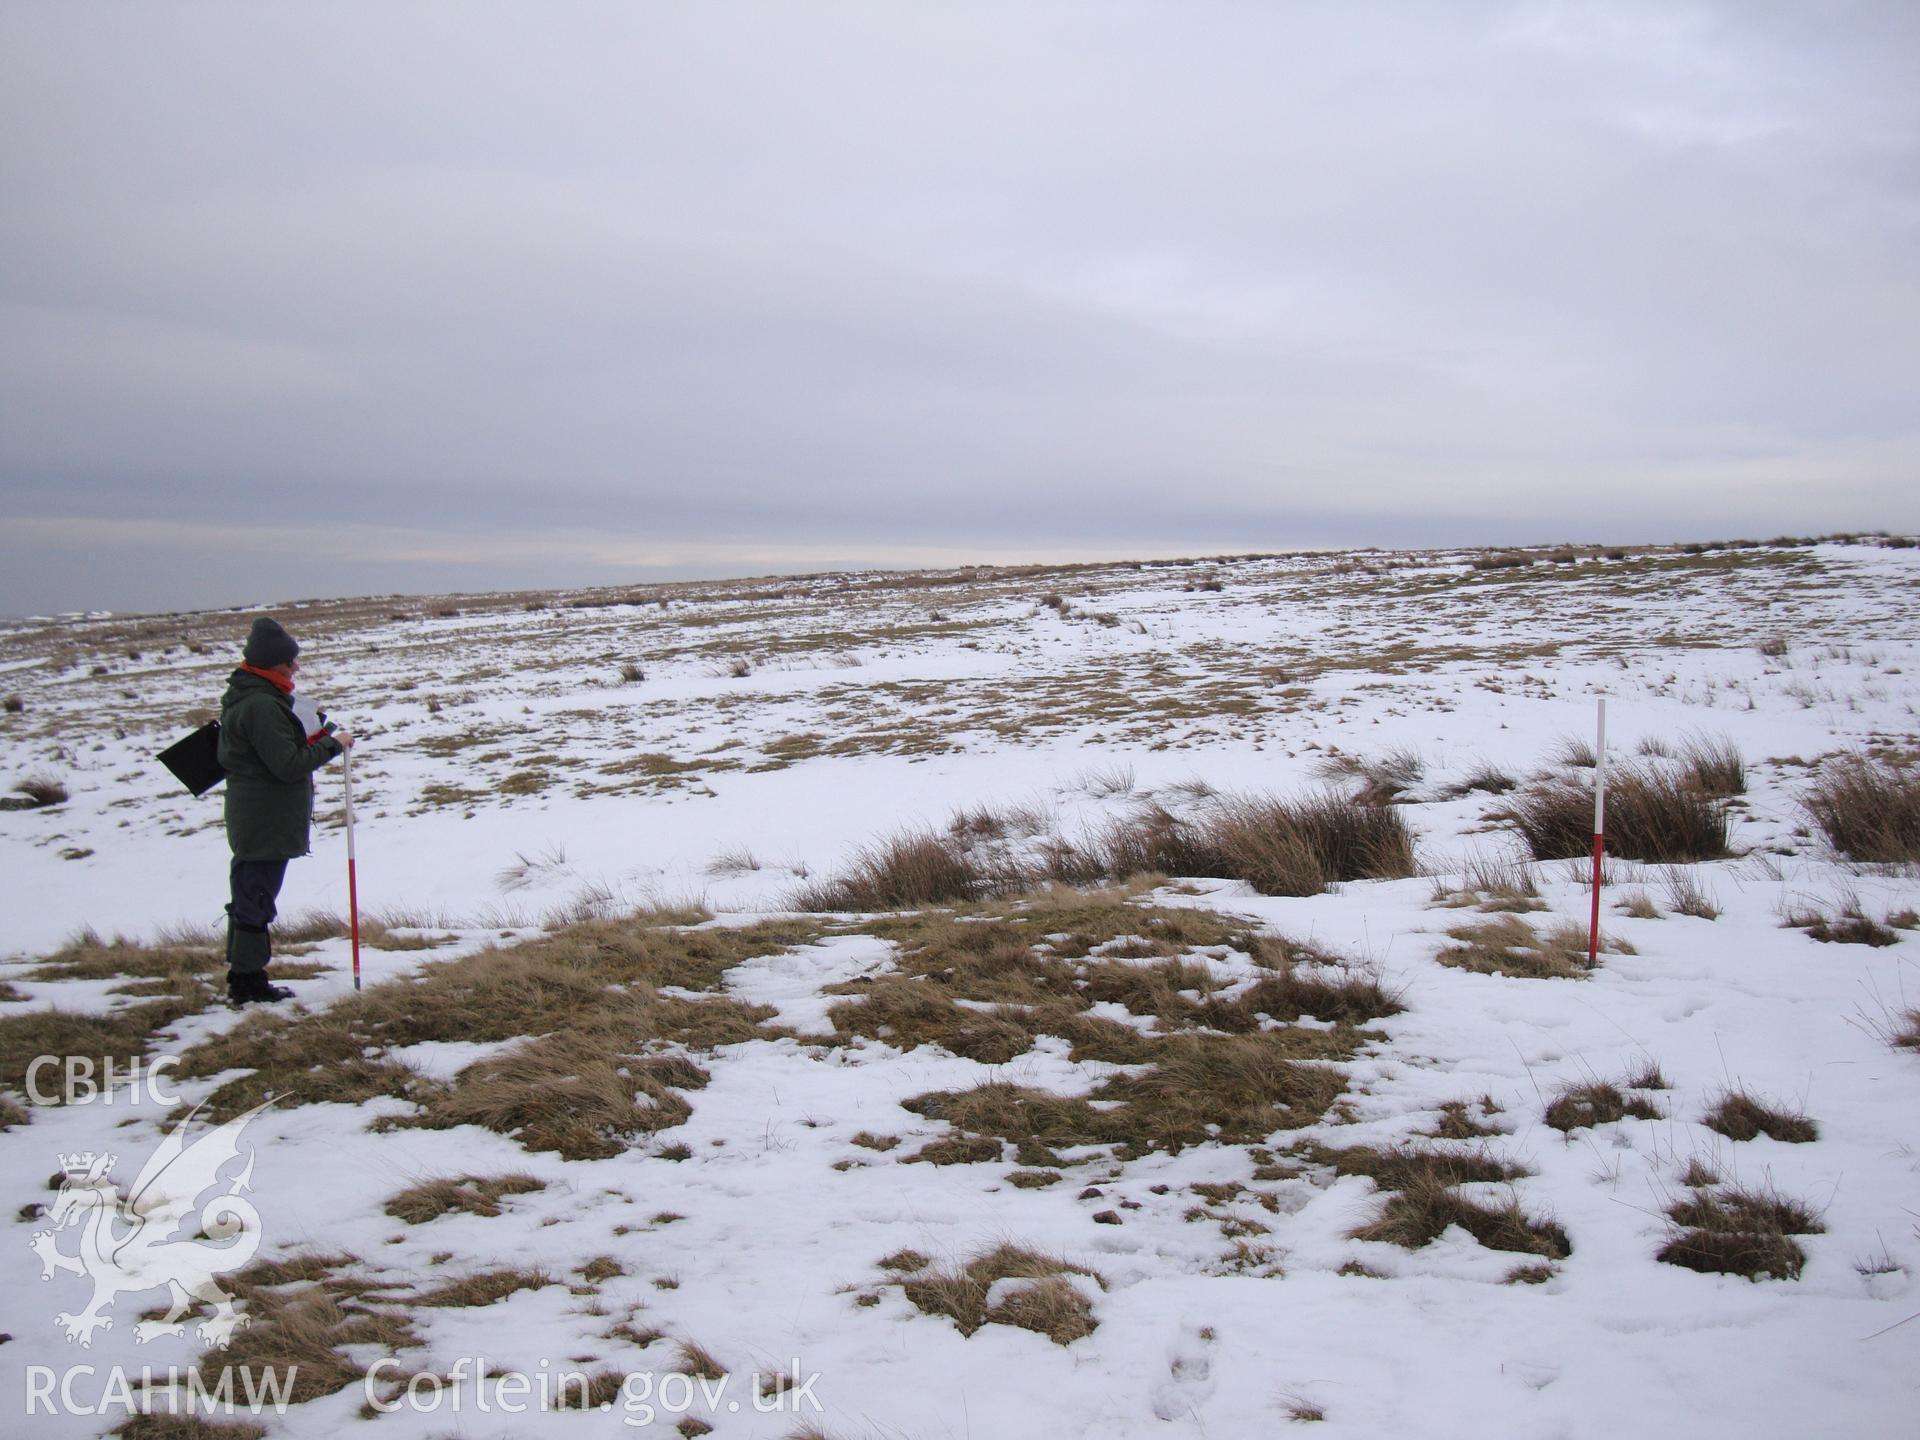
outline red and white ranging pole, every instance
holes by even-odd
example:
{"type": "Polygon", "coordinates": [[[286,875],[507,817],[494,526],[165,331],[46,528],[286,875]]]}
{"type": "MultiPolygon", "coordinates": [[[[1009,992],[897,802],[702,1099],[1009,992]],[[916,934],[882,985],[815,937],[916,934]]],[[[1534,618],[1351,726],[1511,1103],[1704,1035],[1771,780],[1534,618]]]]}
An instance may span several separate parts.
{"type": "Polygon", "coordinates": [[[357,903],[357,882],[354,845],[354,826],[351,775],[352,748],[343,751],[343,770],[345,789],[345,828],[346,832],[353,978],[355,991],[361,990],[360,938],[357,903]]]}
{"type": "Polygon", "coordinates": [[[1600,939],[1600,911],[1604,848],[1606,782],[1606,700],[1602,698],[1597,701],[1597,723],[1594,826],[1592,858],[1592,891],[1589,954],[1590,967],[1597,967],[1600,939]]]}

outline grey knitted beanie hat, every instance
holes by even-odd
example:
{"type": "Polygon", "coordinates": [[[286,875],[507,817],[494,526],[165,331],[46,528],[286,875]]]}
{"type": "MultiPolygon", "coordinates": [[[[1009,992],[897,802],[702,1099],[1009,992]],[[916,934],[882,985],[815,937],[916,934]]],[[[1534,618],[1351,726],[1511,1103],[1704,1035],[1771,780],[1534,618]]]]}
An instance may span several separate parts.
{"type": "Polygon", "coordinates": [[[293,637],[273,618],[262,616],[254,620],[243,652],[244,663],[262,669],[268,669],[291,662],[297,657],[300,647],[293,637]]]}

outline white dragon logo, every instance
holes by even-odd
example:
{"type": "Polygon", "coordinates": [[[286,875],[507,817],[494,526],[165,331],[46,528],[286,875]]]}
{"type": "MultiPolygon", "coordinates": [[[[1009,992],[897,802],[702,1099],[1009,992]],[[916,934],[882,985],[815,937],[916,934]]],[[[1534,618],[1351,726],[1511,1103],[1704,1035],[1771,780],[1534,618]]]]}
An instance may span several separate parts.
{"type": "Polygon", "coordinates": [[[223,1348],[246,1320],[216,1278],[248,1265],[260,1245],[259,1213],[240,1193],[249,1189],[255,1156],[248,1146],[244,1169],[203,1205],[199,1197],[221,1183],[219,1171],[241,1155],[240,1133],[270,1100],[188,1144],[185,1135],[199,1107],[174,1127],[141,1170],[124,1199],[109,1178],[118,1156],[88,1152],[60,1156],[64,1180],[47,1216],[52,1227],[36,1232],[29,1243],[41,1260],[43,1281],[67,1271],[93,1280],[94,1292],[85,1310],[56,1316],[68,1339],[90,1348],[95,1330],[113,1328],[106,1312],[119,1296],[167,1287],[171,1305],[164,1318],[136,1322],[137,1341],[184,1333],[182,1319],[197,1301],[214,1310],[195,1330],[210,1345],[223,1348]],[[58,1249],[59,1234],[80,1224],[80,1253],[73,1257],[58,1249]],[[175,1238],[196,1213],[198,1238],[175,1238]]]}

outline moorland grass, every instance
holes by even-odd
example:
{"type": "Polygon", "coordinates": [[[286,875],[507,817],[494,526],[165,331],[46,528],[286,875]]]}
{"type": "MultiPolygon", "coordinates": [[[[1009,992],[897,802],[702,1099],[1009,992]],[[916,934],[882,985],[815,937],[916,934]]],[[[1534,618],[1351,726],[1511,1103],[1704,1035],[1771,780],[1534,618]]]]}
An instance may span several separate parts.
{"type": "Polygon", "coordinates": [[[209,1107],[218,1118],[237,1114],[271,1096],[292,1104],[399,1099],[415,1106],[412,1115],[385,1114],[377,1123],[440,1126],[474,1123],[514,1136],[530,1149],[553,1149],[573,1158],[600,1157],[684,1119],[689,1110],[679,1091],[704,1083],[705,1071],[678,1052],[773,1036],[770,1009],[742,1004],[719,994],[662,994],[661,990],[717,992],[728,968],[756,955],[773,954],[818,936],[817,926],[779,922],[742,929],[686,930],[631,921],[583,922],[523,944],[424,965],[417,974],[357,991],[316,1014],[291,1011],[260,1013],[184,1052],[180,1071],[190,1078],[242,1071],[213,1090],[209,1107]],[[427,1079],[392,1052],[427,1041],[516,1042],[462,1070],[449,1082],[427,1079]]]}
{"type": "Polygon", "coordinates": [[[1627,1093],[1612,1083],[1595,1080],[1564,1087],[1545,1108],[1545,1120],[1549,1126],[1566,1134],[1581,1128],[1590,1128],[1630,1118],[1653,1120],[1661,1118],[1659,1110],[1643,1096],[1627,1093]]]}
{"type": "Polygon", "coordinates": [[[1349,880],[1403,878],[1415,872],[1411,832],[1397,810],[1345,795],[1331,793],[1295,800],[1264,796],[1212,796],[1189,818],[1152,803],[1111,821],[1089,845],[1079,846],[1048,834],[1023,855],[1005,847],[982,851],[979,840],[1000,838],[1010,827],[999,817],[969,811],[943,834],[928,830],[908,830],[864,847],[833,880],[803,884],[788,897],[791,908],[804,912],[896,910],[1011,896],[1052,883],[1081,884],[1152,874],[1241,880],[1265,895],[1312,895],[1349,880]]]}
{"type": "Polygon", "coordinates": [[[1908,863],[1920,861],[1920,767],[1854,754],[1827,761],[1802,801],[1835,850],[1854,861],[1876,863],[1908,863]]]}
{"type": "Polygon", "coordinates": [[[418,1181],[390,1197],[383,1208],[386,1214],[409,1224],[422,1224],[450,1213],[462,1213],[492,1218],[503,1213],[500,1203],[502,1196],[537,1192],[545,1189],[545,1183],[523,1172],[513,1172],[493,1177],[459,1176],[418,1181]]]}
{"type": "MultiPolygon", "coordinates": [[[[1626,766],[1608,774],[1605,842],[1609,855],[1652,862],[1686,863],[1728,856],[1728,817],[1709,792],[1685,775],[1645,766],[1626,766]]],[[[1578,858],[1592,853],[1594,796],[1587,784],[1556,777],[1529,788],[1501,815],[1519,834],[1536,860],[1578,858]]]]}
{"type": "Polygon", "coordinates": [[[1089,1277],[1104,1290],[1106,1281],[1089,1267],[1004,1242],[963,1262],[929,1271],[922,1268],[910,1278],[895,1281],[905,1296],[921,1313],[951,1318],[963,1336],[970,1336],[987,1324],[996,1323],[1029,1329],[1063,1346],[1092,1333],[1097,1326],[1089,1299],[1064,1276],[1075,1274],[1089,1277]],[[1002,1281],[1027,1281],[1003,1289],[1002,1298],[990,1307],[988,1294],[1002,1281]]]}
{"type": "Polygon", "coordinates": [[[1818,1139],[1818,1125],[1803,1112],[1769,1104],[1742,1089],[1735,1088],[1726,1091],[1716,1098],[1702,1122],[1710,1129],[1735,1141],[1751,1141],[1763,1135],[1782,1143],[1809,1143],[1818,1139]]]}
{"type": "Polygon", "coordinates": [[[1662,1262],[1705,1273],[1736,1274],[1756,1281],[1762,1278],[1796,1279],[1805,1265],[1805,1253],[1791,1236],[1823,1232],[1825,1228],[1812,1208],[1769,1189],[1735,1187],[1722,1190],[1699,1189],[1670,1205],[1667,1214],[1676,1231],[1655,1257],[1662,1262]]]}

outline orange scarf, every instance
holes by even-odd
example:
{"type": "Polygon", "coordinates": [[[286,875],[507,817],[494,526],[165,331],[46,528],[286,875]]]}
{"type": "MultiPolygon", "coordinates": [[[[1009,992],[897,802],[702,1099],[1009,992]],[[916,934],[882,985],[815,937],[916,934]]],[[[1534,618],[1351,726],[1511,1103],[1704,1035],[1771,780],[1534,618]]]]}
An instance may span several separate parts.
{"type": "Polygon", "coordinates": [[[242,671],[266,680],[272,684],[284,694],[293,694],[295,687],[294,682],[272,671],[256,667],[243,662],[238,668],[242,671]]]}

